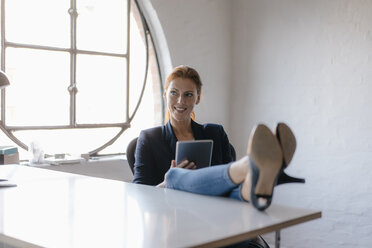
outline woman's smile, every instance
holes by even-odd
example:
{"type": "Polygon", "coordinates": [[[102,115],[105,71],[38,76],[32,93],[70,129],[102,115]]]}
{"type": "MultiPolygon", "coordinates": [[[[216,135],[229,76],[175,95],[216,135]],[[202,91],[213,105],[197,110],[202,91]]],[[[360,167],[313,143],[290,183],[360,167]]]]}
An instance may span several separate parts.
{"type": "Polygon", "coordinates": [[[175,110],[181,113],[184,113],[182,112],[186,111],[187,108],[183,107],[174,107],[175,110]]]}
{"type": "Polygon", "coordinates": [[[191,112],[190,111],[189,112],[187,107],[183,107],[175,106],[172,108],[174,109],[173,114],[177,115],[177,119],[179,120],[182,119],[187,119],[191,112]]]}

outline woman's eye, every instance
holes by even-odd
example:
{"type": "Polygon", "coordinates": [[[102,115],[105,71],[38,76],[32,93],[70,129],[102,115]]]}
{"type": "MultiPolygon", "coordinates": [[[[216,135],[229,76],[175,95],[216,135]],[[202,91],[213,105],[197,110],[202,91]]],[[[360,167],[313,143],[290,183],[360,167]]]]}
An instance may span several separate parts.
{"type": "Polygon", "coordinates": [[[193,97],[193,93],[186,93],[185,95],[188,97],[193,97]]]}
{"type": "Polygon", "coordinates": [[[170,91],[170,93],[172,96],[177,95],[177,92],[175,91],[170,91]]]}

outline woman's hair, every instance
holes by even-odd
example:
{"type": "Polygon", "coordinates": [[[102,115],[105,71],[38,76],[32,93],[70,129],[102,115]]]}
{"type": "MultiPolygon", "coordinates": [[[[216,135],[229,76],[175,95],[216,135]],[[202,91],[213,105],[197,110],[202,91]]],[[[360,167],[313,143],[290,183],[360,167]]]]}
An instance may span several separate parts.
{"type": "MultiPolygon", "coordinates": [[[[198,73],[196,70],[188,66],[182,65],[175,67],[172,71],[168,76],[165,82],[164,88],[164,92],[166,92],[169,86],[172,81],[178,78],[187,79],[191,79],[195,84],[197,88],[197,92],[199,96],[200,94],[201,96],[202,82],[198,73]]],[[[170,115],[169,111],[167,108],[165,119],[165,123],[169,121],[170,115]]],[[[194,110],[190,115],[190,116],[195,122],[195,115],[194,110]]]]}

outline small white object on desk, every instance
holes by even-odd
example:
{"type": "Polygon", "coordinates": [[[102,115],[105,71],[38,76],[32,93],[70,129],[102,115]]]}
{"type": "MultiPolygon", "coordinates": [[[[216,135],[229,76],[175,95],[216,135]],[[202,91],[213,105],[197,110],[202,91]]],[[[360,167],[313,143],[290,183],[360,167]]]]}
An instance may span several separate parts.
{"type": "Polygon", "coordinates": [[[43,164],[44,160],[44,152],[39,143],[35,141],[34,141],[30,143],[29,148],[29,152],[30,152],[32,157],[29,162],[31,163],[29,164],[43,164]]]}

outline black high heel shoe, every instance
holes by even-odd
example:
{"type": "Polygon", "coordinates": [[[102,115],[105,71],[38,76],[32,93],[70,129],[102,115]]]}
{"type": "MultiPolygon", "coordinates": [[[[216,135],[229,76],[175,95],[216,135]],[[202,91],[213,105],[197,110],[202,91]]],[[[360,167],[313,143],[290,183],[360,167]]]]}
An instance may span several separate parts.
{"type": "Polygon", "coordinates": [[[275,134],[280,144],[282,150],[283,156],[283,160],[282,169],[280,173],[277,181],[277,185],[288,183],[305,183],[305,179],[301,178],[298,178],[290,176],[284,172],[284,169],[287,168],[293,157],[296,147],[296,140],[294,135],[290,128],[284,123],[278,123],[275,130],[275,134]]]}
{"type": "Polygon", "coordinates": [[[251,172],[251,179],[250,200],[257,209],[261,211],[265,210],[266,208],[270,206],[272,199],[274,187],[277,183],[278,176],[281,171],[283,158],[282,150],[278,141],[269,128],[262,124],[259,124],[252,132],[249,141],[247,153],[249,157],[251,172]]]}

